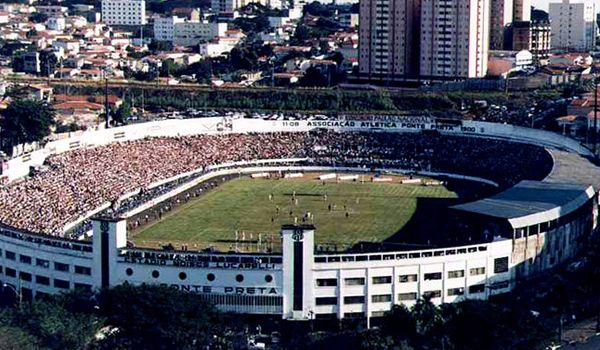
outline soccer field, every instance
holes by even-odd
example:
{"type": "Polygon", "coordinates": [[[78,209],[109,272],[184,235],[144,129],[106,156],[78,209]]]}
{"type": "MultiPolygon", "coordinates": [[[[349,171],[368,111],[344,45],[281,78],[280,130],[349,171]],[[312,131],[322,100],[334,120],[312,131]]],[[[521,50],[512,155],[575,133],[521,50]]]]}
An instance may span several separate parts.
{"type": "Polygon", "coordinates": [[[345,183],[323,182],[313,179],[255,179],[244,177],[226,182],[205,194],[163,215],[162,220],[144,226],[133,232],[130,238],[137,246],[156,247],[170,243],[176,246],[187,244],[190,249],[201,249],[212,245],[224,251],[235,247],[237,230],[237,240],[256,241],[260,238],[263,245],[270,241],[279,242],[279,231],[282,224],[307,223],[316,225],[316,244],[333,244],[344,247],[363,241],[381,241],[399,231],[410,219],[415,212],[418,198],[456,198],[456,194],[441,186],[425,186],[394,183],[349,182],[345,183]]]}

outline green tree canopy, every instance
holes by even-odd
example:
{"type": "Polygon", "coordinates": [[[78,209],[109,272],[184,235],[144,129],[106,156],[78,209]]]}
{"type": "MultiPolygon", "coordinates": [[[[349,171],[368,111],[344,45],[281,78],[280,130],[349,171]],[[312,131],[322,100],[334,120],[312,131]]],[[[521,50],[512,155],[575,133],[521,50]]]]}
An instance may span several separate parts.
{"type": "Polygon", "coordinates": [[[100,296],[100,312],[107,317],[108,323],[120,330],[106,339],[105,343],[109,347],[101,347],[108,349],[121,340],[130,344],[133,349],[196,349],[201,344],[207,345],[215,341],[214,336],[220,328],[218,314],[211,305],[203,301],[197,294],[181,292],[167,287],[144,285],[136,287],[127,285],[123,285],[113,289],[103,291],[100,296]]]}
{"type": "Polygon", "coordinates": [[[2,112],[2,118],[0,121],[1,133],[4,145],[10,148],[18,144],[36,142],[42,140],[50,134],[52,125],[55,125],[55,113],[47,104],[41,101],[26,99],[24,100],[16,100],[9,105],[7,109],[2,112]]]}
{"type": "Polygon", "coordinates": [[[113,115],[113,120],[117,123],[125,123],[132,113],[131,106],[125,100],[119,107],[113,115]]]}
{"type": "Polygon", "coordinates": [[[38,12],[36,12],[29,16],[29,21],[36,23],[42,23],[47,21],[49,16],[44,13],[38,12]]]}

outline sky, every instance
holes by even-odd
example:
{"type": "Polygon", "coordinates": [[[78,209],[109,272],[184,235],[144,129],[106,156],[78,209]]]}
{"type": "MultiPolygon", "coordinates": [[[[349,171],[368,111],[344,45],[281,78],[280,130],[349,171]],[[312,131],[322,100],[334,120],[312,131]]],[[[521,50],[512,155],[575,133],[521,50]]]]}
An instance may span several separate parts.
{"type": "MultiPolygon", "coordinates": [[[[562,2],[562,0],[532,0],[532,6],[539,8],[546,11],[548,10],[548,4],[551,2],[562,2]]],[[[571,2],[575,3],[594,2],[596,3],[596,8],[600,8],[600,0],[571,0],[571,2]]]]}

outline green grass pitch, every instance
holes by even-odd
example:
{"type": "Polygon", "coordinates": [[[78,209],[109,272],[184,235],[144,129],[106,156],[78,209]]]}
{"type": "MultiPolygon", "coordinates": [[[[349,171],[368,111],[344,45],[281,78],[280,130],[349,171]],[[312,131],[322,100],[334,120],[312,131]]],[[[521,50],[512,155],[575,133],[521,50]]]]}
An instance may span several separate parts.
{"type": "Polygon", "coordinates": [[[395,183],[323,182],[313,179],[254,179],[243,177],[226,182],[202,196],[183,205],[164,215],[161,220],[147,225],[137,230],[130,238],[137,246],[156,247],[169,243],[176,245],[187,244],[191,250],[213,246],[223,250],[229,250],[235,242],[237,230],[239,239],[258,241],[259,233],[263,243],[270,240],[279,241],[279,231],[282,224],[302,223],[307,212],[313,216],[303,222],[316,225],[316,244],[334,244],[343,247],[362,241],[381,241],[400,230],[410,219],[416,210],[417,198],[456,198],[456,194],[441,186],[428,187],[395,183]],[[297,201],[292,200],[295,191],[297,201]]]}

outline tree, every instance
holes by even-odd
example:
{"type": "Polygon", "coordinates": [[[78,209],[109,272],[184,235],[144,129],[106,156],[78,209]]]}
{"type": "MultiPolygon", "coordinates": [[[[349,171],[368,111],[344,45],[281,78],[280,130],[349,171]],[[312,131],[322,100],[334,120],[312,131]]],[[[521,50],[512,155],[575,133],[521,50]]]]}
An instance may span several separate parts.
{"type": "Polygon", "coordinates": [[[381,327],[383,335],[391,336],[397,344],[401,343],[404,341],[409,342],[413,342],[416,336],[416,321],[411,312],[406,306],[401,304],[399,305],[394,305],[390,311],[385,314],[381,327]]]}
{"type": "Polygon", "coordinates": [[[313,1],[313,2],[308,4],[304,6],[304,13],[306,14],[310,14],[314,16],[325,17],[331,17],[334,15],[334,11],[327,5],[321,3],[317,1],[313,1]]]}
{"type": "Polygon", "coordinates": [[[29,21],[30,21],[34,23],[43,23],[47,21],[49,16],[44,13],[38,12],[36,12],[31,15],[28,17],[29,21]]]}
{"type": "Polygon", "coordinates": [[[294,44],[302,44],[311,37],[310,34],[310,30],[304,25],[301,24],[297,26],[291,39],[291,43],[294,44]]]}
{"type": "Polygon", "coordinates": [[[89,294],[82,296],[75,292],[70,292],[66,295],[50,296],[38,299],[30,303],[24,303],[18,307],[4,309],[0,318],[0,349],[3,349],[4,331],[12,335],[9,345],[15,343],[24,345],[18,349],[36,349],[40,348],[57,349],[85,349],[90,345],[103,322],[100,318],[92,314],[94,309],[89,307],[89,294]]]}
{"type": "Polygon", "coordinates": [[[27,99],[25,100],[17,100],[11,103],[8,107],[2,114],[2,120],[0,121],[1,133],[3,141],[9,148],[18,144],[41,141],[51,133],[51,127],[55,125],[55,112],[45,102],[27,99]]]}
{"type": "Polygon", "coordinates": [[[103,290],[100,296],[100,312],[107,317],[107,323],[119,329],[100,344],[100,348],[111,349],[113,345],[122,342],[132,344],[131,348],[140,349],[196,349],[202,344],[208,346],[219,339],[220,331],[220,322],[216,311],[213,306],[203,301],[197,294],[178,291],[168,287],[145,285],[138,286],[122,285],[110,290],[103,290]],[[103,342],[107,347],[102,346],[103,342]]]}
{"type": "Polygon", "coordinates": [[[170,42],[166,41],[162,41],[152,40],[152,41],[148,46],[149,50],[153,52],[167,51],[171,51],[173,48],[173,44],[170,42]]]}
{"type": "Polygon", "coordinates": [[[125,100],[119,107],[113,115],[113,120],[117,123],[124,124],[131,115],[132,114],[131,107],[125,100]]]}
{"type": "Polygon", "coordinates": [[[38,339],[19,328],[10,326],[0,326],[0,350],[10,350],[31,349],[35,349],[39,348],[39,341],[38,339]]]}
{"type": "Polygon", "coordinates": [[[38,35],[38,33],[36,29],[35,28],[31,28],[26,34],[26,38],[31,38],[37,35],[38,35]]]}
{"type": "Polygon", "coordinates": [[[318,68],[311,65],[306,71],[304,76],[300,79],[300,84],[304,86],[311,86],[324,87],[330,85],[330,78],[331,78],[329,70],[325,68],[325,72],[318,68]]]}
{"type": "Polygon", "coordinates": [[[49,50],[45,50],[40,53],[40,74],[43,76],[49,76],[54,74],[58,65],[58,59],[56,55],[53,51],[49,50]]]}
{"type": "Polygon", "coordinates": [[[417,334],[420,338],[421,343],[433,348],[441,348],[444,341],[442,329],[443,329],[443,319],[439,308],[431,302],[431,296],[424,295],[421,299],[419,299],[412,309],[412,314],[416,321],[416,330],[417,334]]]}

